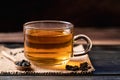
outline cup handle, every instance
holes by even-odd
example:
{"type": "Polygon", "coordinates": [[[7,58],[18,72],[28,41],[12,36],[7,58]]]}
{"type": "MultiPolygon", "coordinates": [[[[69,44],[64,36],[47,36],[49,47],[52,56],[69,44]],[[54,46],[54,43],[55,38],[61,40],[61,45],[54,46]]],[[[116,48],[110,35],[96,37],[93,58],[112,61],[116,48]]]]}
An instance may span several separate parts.
{"type": "MultiPolygon", "coordinates": [[[[87,46],[85,50],[81,51],[78,52],[81,54],[73,54],[74,56],[78,56],[86,54],[88,54],[86,53],[90,51],[92,47],[92,43],[91,39],[87,36],[83,34],[79,34],[75,36],[74,37],[74,43],[73,44],[77,43],[77,40],[81,39],[86,41],[87,42],[87,46]]],[[[75,52],[74,50],[73,52],[75,52]]],[[[80,43],[79,44],[80,46],[80,43]]]]}

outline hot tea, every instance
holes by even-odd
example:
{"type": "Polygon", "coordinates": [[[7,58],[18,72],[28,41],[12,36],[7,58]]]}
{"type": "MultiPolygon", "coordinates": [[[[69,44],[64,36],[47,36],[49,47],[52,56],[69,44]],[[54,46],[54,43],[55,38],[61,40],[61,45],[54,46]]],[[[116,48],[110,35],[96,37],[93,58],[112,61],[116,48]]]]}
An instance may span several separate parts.
{"type": "Polygon", "coordinates": [[[74,30],[73,32],[74,27],[72,23],[64,21],[50,20],[43,20],[39,21],[31,21],[24,24],[24,45],[25,57],[29,60],[34,64],[39,67],[48,68],[58,68],[58,65],[61,69],[61,67],[65,67],[66,64],[69,59],[70,61],[70,58],[74,56],[74,57],[83,55],[90,51],[91,47],[92,47],[92,43],[90,39],[90,38],[85,35],[81,34],[74,36],[74,30]],[[78,49],[77,51],[74,51],[73,46],[74,45],[77,43],[79,43],[76,45],[81,45],[78,40],[82,40],[81,39],[86,41],[87,43],[86,49],[82,51],[78,49]],[[73,54],[76,53],[77,52],[77,54],[73,54]]]}
{"type": "Polygon", "coordinates": [[[47,29],[48,30],[42,29],[44,30],[34,29],[26,29],[24,32],[25,39],[24,40],[25,56],[31,61],[35,64],[39,66],[40,65],[56,65],[63,64],[67,62],[71,56],[72,52],[72,37],[73,39],[72,34],[70,31],[70,30],[65,29],[61,30],[57,30],[55,29],[51,30],[47,29]]]}

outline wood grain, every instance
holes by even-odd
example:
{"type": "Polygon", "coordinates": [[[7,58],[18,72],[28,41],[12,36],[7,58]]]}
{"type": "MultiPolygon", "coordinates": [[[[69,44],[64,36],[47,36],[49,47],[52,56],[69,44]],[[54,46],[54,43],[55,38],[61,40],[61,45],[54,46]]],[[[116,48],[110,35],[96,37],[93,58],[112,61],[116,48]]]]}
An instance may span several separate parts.
{"type": "MultiPolygon", "coordinates": [[[[118,28],[108,28],[104,29],[106,28],[101,29],[95,28],[81,28],[75,27],[74,33],[75,35],[80,34],[84,34],[91,38],[92,41],[94,45],[120,45],[120,34],[119,36],[120,29],[118,28]]],[[[19,42],[23,43],[24,39],[24,37],[23,32],[13,32],[9,33],[0,33],[0,42],[19,42]]]]}

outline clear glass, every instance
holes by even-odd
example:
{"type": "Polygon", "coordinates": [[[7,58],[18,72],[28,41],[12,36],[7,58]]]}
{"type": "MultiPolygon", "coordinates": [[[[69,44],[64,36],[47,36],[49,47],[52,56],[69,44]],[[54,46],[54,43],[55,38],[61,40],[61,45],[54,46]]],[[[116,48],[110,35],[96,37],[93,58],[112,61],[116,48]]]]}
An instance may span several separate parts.
{"type": "Polygon", "coordinates": [[[87,42],[88,48],[83,51],[81,51],[81,54],[74,55],[75,56],[79,56],[86,53],[91,49],[92,45],[91,41],[86,35],[82,35],[80,34],[76,36],[73,37],[73,24],[69,22],[64,21],[48,20],[45,20],[41,21],[34,21],[28,22],[24,24],[24,45],[25,57],[29,60],[35,65],[39,67],[44,66],[44,67],[47,66],[61,65],[65,65],[70,58],[73,57],[73,44],[73,40],[83,39],[87,42]]]}
{"type": "Polygon", "coordinates": [[[51,65],[59,65],[64,64],[70,59],[73,47],[72,45],[73,41],[73,25],[71,23],[63,21],[52,21],[46,20],[44,21],[35,21],[29,22],[24,24],[24,45],[25,55],[27,59],[28,59],[34,64],[38,66],[51,65]]]}

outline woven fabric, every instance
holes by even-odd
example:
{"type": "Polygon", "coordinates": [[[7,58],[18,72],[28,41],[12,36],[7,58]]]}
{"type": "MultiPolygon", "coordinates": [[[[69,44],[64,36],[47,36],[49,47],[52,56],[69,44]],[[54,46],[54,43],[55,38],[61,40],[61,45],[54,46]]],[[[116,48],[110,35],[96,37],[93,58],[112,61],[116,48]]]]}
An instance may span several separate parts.
{"type": "MultiPolygon", "coordinates": [[[[34,66],[33,63],[31,66],[33,70],[34,71],[29,71],[25,72],[27,71],[23,71],[17,70],[17,69],[14,63],[2,55],[2,53],[0,53],[0,72],[1,76],[3,74],[13,75],[24,74],[35,75],[33,74],[40,75],[38,74],[45,75],[65,75],[69,74],[67,75],[74,74],[83,74],[90,73],[94,71],[95,71],[95,70],[89,58],[88,54],[87,54],[80,56],[76,57],[72,57],[68,62],[67,64],[70,65],[68,64],[73,65],[78,65],[82,63],[87,62],[88,64],[91,68],[86,71],[80,71],[82,70],[74,71],[70,71],[65,69],[65,65],[63,65],[63,67],[54,66],[54,68],[46,68],[34,66]]],[[[1,45],[0,47],[0,51],[4,50],[6,53],[14,57],[17,61],[21,60],[26,59],[24,56],[24,52],[20,52],[23,51],[24,48],[15,48],[13,49],[7,48],[1,45]],[[11,53],[12,51],[12,55],[11,53]]],[[[81,45],[73,48],[75,49],[74,50],[78,51],[82,50],[80,51],[84,50],[83,46],[81,45]]]]}

